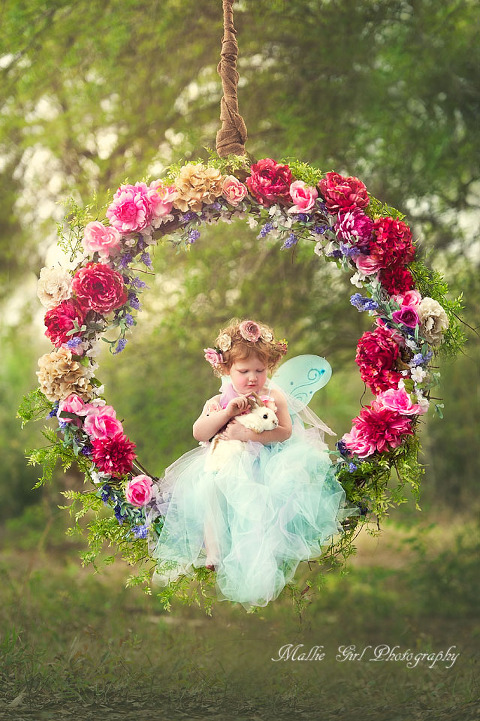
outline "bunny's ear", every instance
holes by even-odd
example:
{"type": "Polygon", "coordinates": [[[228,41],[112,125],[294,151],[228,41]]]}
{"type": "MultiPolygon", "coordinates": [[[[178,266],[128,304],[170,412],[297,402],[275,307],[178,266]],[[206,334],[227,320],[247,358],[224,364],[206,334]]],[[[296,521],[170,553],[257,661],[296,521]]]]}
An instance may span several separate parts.
{"type": "Polygon", "coordinates": [[[252,409],[256,407],[262,407],[265,405],[259,395],[254,392],[249,395],[248,400],[252,407],[252,409]]]}

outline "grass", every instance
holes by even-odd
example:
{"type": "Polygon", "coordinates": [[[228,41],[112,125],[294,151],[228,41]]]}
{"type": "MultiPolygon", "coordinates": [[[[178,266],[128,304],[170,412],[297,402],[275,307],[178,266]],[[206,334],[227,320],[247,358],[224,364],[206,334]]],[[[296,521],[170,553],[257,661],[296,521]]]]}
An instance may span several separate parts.
{"type": "Polygon", "coordinates": [[[300,617],[291,606],[287,596],[252,615],[226,602],[215,604],[211,618],[197,608],[176,606],[169,615],[154,598],[123,586],[129,570],[119,565],[98,576],[79,566],[76,550],[52,531],[52,544],[43,538],[45,547],[5,548],[0,558],[0,718],[23,719],[65,718],[114,720],[119,719],[227,718],[260,720],[269,718],[376,719],[471,719],[478,717],[475,650],[480,634],[477,599],[480,591],[478,528],[460,521],[457,527],[450,525],[411,526],[389,523],[380,539],[361,538],[358,555],[346,576],[328,573],[322,591],[314,594],[300,617]],[[414,669],[399,661],[369,662],[370,648],[362,660],[338,660],[339,646],[355,646],[357,652],[382,644],[415,654],[445,652],[452,645],[460,654],[454,664],[420,662],[414,669]],[[316,661],[272,661],[285,644],[303,644],[307,652],[314,646],[324,646],[325,659],[316,661]]]}

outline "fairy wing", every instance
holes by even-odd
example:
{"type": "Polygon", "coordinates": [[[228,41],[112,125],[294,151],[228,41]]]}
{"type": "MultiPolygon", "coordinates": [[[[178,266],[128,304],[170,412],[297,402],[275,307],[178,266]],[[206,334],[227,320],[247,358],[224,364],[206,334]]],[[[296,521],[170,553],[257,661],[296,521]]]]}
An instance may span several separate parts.
{"type": "Polygon", "coordinates": [[[315,355],[306,354],[297,356],[288,360],[277,370],[272,379],[286,394],[293,397],[304,408],[309,404],[315,393],[329,382],[332,374],[332,368],[326,359],[315,355]]]}

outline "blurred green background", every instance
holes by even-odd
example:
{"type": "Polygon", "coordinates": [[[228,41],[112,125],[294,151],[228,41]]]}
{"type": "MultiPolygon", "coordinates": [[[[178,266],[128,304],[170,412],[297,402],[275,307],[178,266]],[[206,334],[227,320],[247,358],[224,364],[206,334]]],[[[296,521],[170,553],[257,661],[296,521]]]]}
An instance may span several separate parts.
{"type": "MultiPolygon", "coordinates": [[[[36,297],[36,280],[43,265],[56,263],[56,222],[62,222],[67,197],[101,207],[121,182],[158,177],[170,162],[203,156],[215,145],[221,88],[216,71],[222,33],[221,0],[96,1],[6,0],[1,9],[0,232],[0,427],[1,451],[0,717],[48,718],[76,713],[79,718],[173,718],[177,710],[186,717],[251,718],[288,717],[321,718],[476,718],[479,572],[478,525],[479,346],[477,333],[480,301],[480,123],[478,4],[473,1],[404,0],[240,0],[234,5],[239,47],[239,103],[249,131],[247,149],[253,156],[304,160],[318,167],[360,177],[375,196],[405,212],[427,263],[444,274],[454,296],[463,291],[468,344],[458,360],[441,359],[444,420],[426,418],[422,432],[425,469],[420,513],[410,504],[393,512],[378,538],[361,535],[346,577],[332,571],[299,616],[287,595],[254,616],[220,603],[209,618],[199,609],[176,607],[167,615],[153,598],[123,587],[130,570],[118,565],[99,576],[79,565],[80,540],[63,535],[68,523],[60,491],[80,484],[74,469],[44,490],[32,492],[38,470],[26,465],[25,449],[42,445],[41,422],[21,430],[15,411],[23,394],[35,386],[37,357],[51,348],[43,334],[43,311],[36,297]],[[374,646],[381,643],[423,653],[456,647],[461,654],[453,667],[420,665],[409,670],[404,663],[339,662],[335,657],[339,645],[374,646]],[[326,661],[275,663],[270,660],[285,643],[325,644],[326,661]]],[[[201,356],[221,325],[233,315],[262,319],[290,340],[290,353],[313,352],[327,357],[335,370],[331,383],[316,398],[315,409],[341,436],[356,413],[363,390],[353,358],[356,341],[369,324],[348,302],[354,286],[307,248],[281,252],[242,224],[207,228],[189,253],[176,253],[167,243],[157,246],[139,321],[122,356],[102,355],[99,375],[146,468],[156,474],[193,444],[190,429],[206,396],[216,393],[217,383],[201,356]]]]}

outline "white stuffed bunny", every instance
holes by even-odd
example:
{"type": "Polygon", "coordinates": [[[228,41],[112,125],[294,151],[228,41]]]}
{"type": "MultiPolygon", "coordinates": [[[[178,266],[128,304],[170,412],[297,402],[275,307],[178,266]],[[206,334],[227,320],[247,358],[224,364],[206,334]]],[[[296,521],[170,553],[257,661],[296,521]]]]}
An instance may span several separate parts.
{"type": "MultiPolygon", "coordinates": [[[[251,406],[251,411],[245,414],[235,416],[235,419],[242,423],[245,427],[258,433],[268,430],[274,430],[278,425],[278,419],[274,411],[270,408],[266,406],[257,394],[253,394],[248,399],[251,406]]],[[[242,452],[246,444],[244,441],[236,440],[223,440],[219,438],[217,434],[211,441],[205,463],[205,471],[219,471],[236,455],[242,452]]]]}

